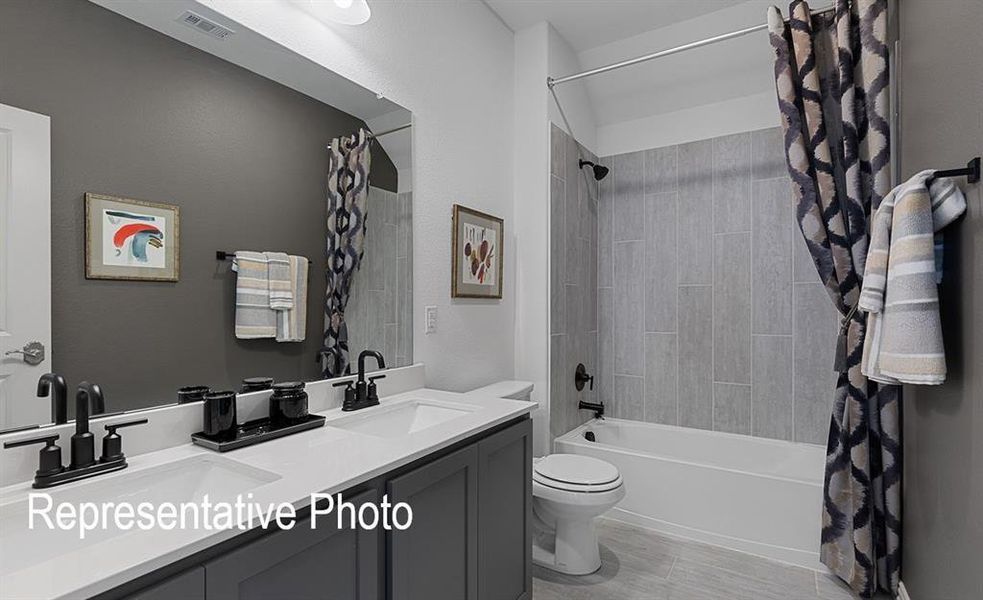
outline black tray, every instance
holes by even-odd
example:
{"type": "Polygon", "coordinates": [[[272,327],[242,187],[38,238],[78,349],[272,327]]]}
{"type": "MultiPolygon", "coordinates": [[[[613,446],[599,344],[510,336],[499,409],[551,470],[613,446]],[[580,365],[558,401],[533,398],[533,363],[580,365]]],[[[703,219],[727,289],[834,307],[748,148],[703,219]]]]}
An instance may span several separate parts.
{"type": "Polygon", "coordinates": [[[225,452],[323,426],[327,417],[315,415],[308,415],[304,421],[295,424],[274,428],[271,424],[269,417],[246,422],[238,427],[234,439],[218,441],[208,437],[202,432],[191,434],[193,443],[218,452],[225,452]]]}

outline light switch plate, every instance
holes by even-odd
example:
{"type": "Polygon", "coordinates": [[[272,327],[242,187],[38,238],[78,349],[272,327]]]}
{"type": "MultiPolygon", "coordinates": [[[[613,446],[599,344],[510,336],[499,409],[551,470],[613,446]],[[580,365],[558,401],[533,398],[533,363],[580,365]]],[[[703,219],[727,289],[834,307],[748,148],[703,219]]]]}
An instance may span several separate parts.
{"type": "Polygon", "coordinates": [[[425,306],[425,317],[424,321],[425,325],[425,334],[435,333],[437,326],[437,306],[425,306]]]}

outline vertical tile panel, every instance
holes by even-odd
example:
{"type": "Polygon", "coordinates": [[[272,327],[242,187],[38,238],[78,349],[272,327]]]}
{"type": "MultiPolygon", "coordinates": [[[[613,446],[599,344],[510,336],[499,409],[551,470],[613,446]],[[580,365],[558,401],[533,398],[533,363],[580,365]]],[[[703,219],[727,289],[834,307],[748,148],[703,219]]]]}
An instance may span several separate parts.
{"type": "Polygon", "coordinates": [[[678,425],[708,429],[712,428],[712,325],[712,290],[710,286],[684,286],[679,288],[679,314],[677,387],[678,401],[678,425]]]}
{"type": "MultiPolygon", "coordinates": [[[[382,240],[384,289],[385,293],[384,322],[388,324],[395,324],[397,320],[397,251],[398,239],[397,226],[393,223],[387,223],[384,227],[384,239],[382,240]]],[[[389,203],[395,208],[395,202],[389,203]]]]}
{"type": "Polygon", "coordinates": [[[550,303],[551,333],[561,333],[565,330],[566,320],[564,285],[566,274],[566,263],[565,208],[565,197],[564,182],[553,175],[551,179],[550,204],[550,259],[551,293],[550,303]]]}
{"type": "Polygon", "coordinates": [[[613,176],[609,175],[606,179],[599,183],[599,201],[597,210],[598,228],[598,246],[597,253],[598,285],[604,287],[611,287],[613,279],[613,263],[612,259],[613,245],[613,211],[612,207],[613,199],[612,194],[613,186],[612,182],[613,176]]]}
{"type": "Polygon", "coordinates": [[[676,191],[677,187],[677,146],[668,146],[666,147],[656,148],[645,151],[645,194],[655,194],[676,191]]]}
{"type": "Polygon", "coordinates": [[[399,194],[397,219],[398,235],[398,256],[403,257],[408,257],[412,256],[412,191],[399,194]]]}
{"type": "Polygon", "coordinates": [[[766,181],[757,181],[753,183],[752,266],[752,290],[754,301],[752,311],[752,329],[754,333],[777,334],[792,334],[792,225],[793,215],[791,194],[786,179],[774,179],[766,181]]]}
{"type": "Polygon", "coordinates": [[[644,402],[643,398],[644,388],[644,378],[632,376],[615,375],[615,396],[614,409],[611,416],[618,418],[641,421],[644,417],[644,402]]]}
{"type": "Polygon", "coordinates": [[[564,286],[566,312],[567,316],[567,322],[564,330],[568,335],[573,336],[586,331],[586,326],[584,314],[584,299],[585,291],[582,286],[568,284],[564,286]]]}
{"type": "Polygon", "coordinates": [[[793,340],[792,336],[756,335],[753,337],[752,414],[752,434],[756,436],[787,440],[792,440],[793,430],[793,405],[792,372],[793,340]]]}
{"type": "Polygon", "coordinates": [[[619,155],[614,158],[612,172],[608,177],[613,178],[614,193],[612,193],[614,222],[613,227],[614,241],[642,240],[644,236],[644,152],[634,152],[632,153],[619,155]]]}
{"type": "Polygon", "coordinates": [[[614,244],[614,328],[615,374],[643,376],[644,277],[644,242],[619,242],[614,244]]]}
{"type": "Polygon", "coordinates": [[[564,179],[566,175],[565,159],[566,155],[566,133],[554,124],[551,124],[551,157],[550,161],[551,169],[551,174],[564,179]]]}
{"type": "Polygon", "coordinates": [[[677,193],[672,192],[646,196],[645,213],[646,239],[644,268],[645,286],[645,330],[651,332],[672,332],[676,330],[676,305],[677,295],[676,250],[677,193]]]}
{"type": "Polygon", "coordinates": [[[832,368],[836,336],[836,312],[822,284],[794,284],[794,315],[795,323],[793,368],[794,372],[794,441],[821,444],[826,443],[836,377],[832,368]]]}
{"type": "Polygon", "coordinates": [[[751,315],[750,294],[750,234],[744,233],[714,235],[713,338],[713,370],[715,382],[750,384],[750,319],[751,315]]]}
{"type": "Polygon", "coordinates": [[[712,280],[712,141],[706,140],[678,146],[678,230],[677,234],[678,246],[678,276],[680,284],[710,284],[712,280]]]}
{"type": "Polygon", "coordinates": [[[398,327],[396,323],[393,323],[384,325],[384,348],[380,350],[389,362],[397,356],[398,327]]]}
{"type": "Polygon", "coordinates": [[[788,177],[788,172],[784,152],[783,130],[781,126],[754,131],[751,135],[752,178],[756,180],[788,177]]]}
{"type": "Polygon", "coordinates": [[[397,362],[404,364],[412,364],[413,331],[412,286],[412,273],[411,260],[407,257],[397,258],[398,283],[397,348],[397,362]]]}
{"type": "Polygon", "coordinates": [[[751,386],[720,383],[714,383],[713,424],[713,430],[742,434],[750,434],[750,428],[751,386]]]}
{"type": "Polygon", "coordinates": [[[596,384],[599,394],[598,401],[611,402],[614,397],[614,321],[613,288],[598,288],[598,354],[596,384]]]}
{"type": "Polygon", "coordinates": [[[645,333],[645,381],[644,396],[646,421],[673,425],[677,424],[677,387],[676,383],[677,353],[677,335],[669,333],[645,333]]]}
{"type": "Polygon", "coordinates": [[[740,133],[714,139],[712,160],[713,164],[713,187],[714,229],[715,233],[746,231],[750,231],[750,198],[751,150],[750,133],[740,133]]]}
{"type": "Polygon", "coordinates": [[[550,379],[549,424],[551,438],[562,435],[564,426],[563,419],[563,413],[569,394],[563,374],[562,366],[566,361],[566,348],[567,336],[563,334],[550,336],[550,379]]]}

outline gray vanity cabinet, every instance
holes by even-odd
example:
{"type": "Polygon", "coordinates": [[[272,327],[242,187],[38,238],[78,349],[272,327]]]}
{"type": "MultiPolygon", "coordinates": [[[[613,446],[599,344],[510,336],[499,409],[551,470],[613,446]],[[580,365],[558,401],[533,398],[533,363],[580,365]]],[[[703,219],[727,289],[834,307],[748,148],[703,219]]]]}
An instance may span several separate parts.
{"type": "Polygon", "coordinates": [[[389,600],[477,600],[478,530],[478,445],[471,445],[390,480],[386,486],[391,503],[406,502],[412,507],[413,519],[411,527],[403,531],[392,531],[389,535],[389,600]]]}
{"type": "Polygon", "coordinates": [[[531,540],[532,431],[531,420],[526,420],[478,442],[478,523],[478,537],[480,541],[478,553],[478,579],[480,600],[527,600],[532,597],[531,540]]]}
{"type": "Polygon", "coordinates": [[[531,421],[527,419],[483,439],[477,443],[390,480],[387,486],[391,502],[408,502],[413,508],[414,519],[411,529],[389,533],[390,600],[527,600],[531,598],[531,476],[532,454],[531,421]]]}
{"type": "MultiPolygon", "coordinates": [[[[318,517],[317,528],[310,527],[310,517],[298,520],[291,530],[278,531],[249,543],[205,564],[206,596],[209,600],[266,600],[279,598],[297,600],[379,600],[381,592],[380,546],[381,531],[338,529],[331,524],[333,514],[318,517]]],[[[376,492],[372,490],[345,499],[357,505],[377,501],[376,492]]]]}
{"type": "Polygon", "coordinates": [[[492,432],[478,435],[447,450],[424,457],[342,494],[345,500],[357,506],[368,502],[379,503],[384,492],[390,503],[408,502],[414,515],[411,527],[403,531],[340,529],[335,526],[336,513],[320,516],[315,529],[310,528],[310,516],[301,517],[292,529],[269,532],[252,531],[97,596],[101,600],[325,600],[531,600],[531,513],[532,421],[525,417],[492,432]]]}
{"type": "Polygon", "coordinates": [[[134,594],[126,596],[127,600],[173,600],[177,598],[184,600],[205,600],[205,569],[199,565],[181,573],[173,576],[141,590],[134,594]]]}

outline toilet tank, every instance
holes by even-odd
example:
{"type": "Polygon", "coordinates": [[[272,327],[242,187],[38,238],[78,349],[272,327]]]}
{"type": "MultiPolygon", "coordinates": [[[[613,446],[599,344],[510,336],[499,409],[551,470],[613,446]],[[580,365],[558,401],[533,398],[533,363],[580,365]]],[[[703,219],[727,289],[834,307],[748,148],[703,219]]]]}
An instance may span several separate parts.
{"type": "Polygon", "coordinates": [[[531,401],[531,396],[534,386],[533,382],[514,380],[506,380],[497,382],[468,392],[470,394],[526,401],[531,401]]]}

